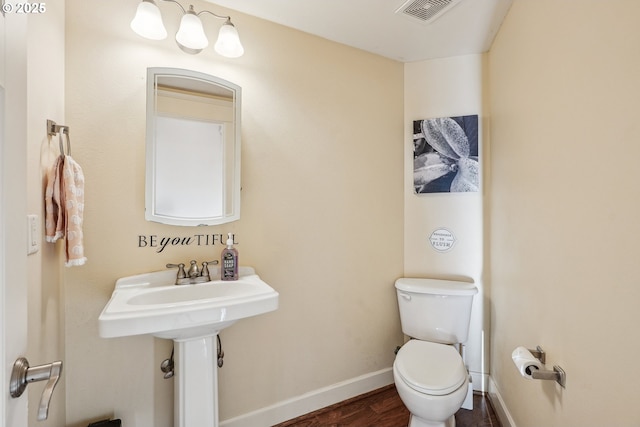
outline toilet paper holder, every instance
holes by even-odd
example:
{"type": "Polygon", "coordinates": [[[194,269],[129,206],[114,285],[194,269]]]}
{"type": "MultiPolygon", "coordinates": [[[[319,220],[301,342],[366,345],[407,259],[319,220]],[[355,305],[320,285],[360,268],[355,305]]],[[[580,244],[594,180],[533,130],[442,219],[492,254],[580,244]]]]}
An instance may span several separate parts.
{"type": "Polygon", "coordinates": [[[546,354],[544,350],[538,345],[535,350],[529,349],[527,350],[544,365],[546,362],[546,354]]]}
{"type": "MultiPolygon", "coordinates": [[[[564,388],[566,387],[566,373],[560,366],[554,365],[552,370],[532,370],[531,375],[533,379],[546,380],[553,380],[557,382],[564,388]]],[[[538,345],[535,350],[528,349],[534,357],[538,359],[542,364],[546,364],[546,354],[543,349],[538,345]]]]}

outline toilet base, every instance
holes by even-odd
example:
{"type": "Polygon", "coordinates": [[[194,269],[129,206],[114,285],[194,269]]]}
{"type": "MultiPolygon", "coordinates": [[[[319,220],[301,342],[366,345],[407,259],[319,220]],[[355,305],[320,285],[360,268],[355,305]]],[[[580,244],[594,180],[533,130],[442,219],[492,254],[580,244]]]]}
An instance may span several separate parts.
{"type": "Polygon", "coordinates": [[[409,423],[408,427],[455,427],[456,425],[455,417],[453,415],[448,419],[443,422],[429,421],[420,418],[415,416],[416,415],[411,414],[409,423]]]}

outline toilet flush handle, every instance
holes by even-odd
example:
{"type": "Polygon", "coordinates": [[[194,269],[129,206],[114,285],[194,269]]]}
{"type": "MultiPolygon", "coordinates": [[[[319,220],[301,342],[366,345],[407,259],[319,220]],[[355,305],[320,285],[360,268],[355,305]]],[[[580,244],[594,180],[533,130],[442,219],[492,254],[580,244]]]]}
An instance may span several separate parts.
{"type": "Polygon", "coordinates": [[[411,295],[404,293],[399,293],[399,296],[403,298],[408,301],[411,301],[411,295]]]}

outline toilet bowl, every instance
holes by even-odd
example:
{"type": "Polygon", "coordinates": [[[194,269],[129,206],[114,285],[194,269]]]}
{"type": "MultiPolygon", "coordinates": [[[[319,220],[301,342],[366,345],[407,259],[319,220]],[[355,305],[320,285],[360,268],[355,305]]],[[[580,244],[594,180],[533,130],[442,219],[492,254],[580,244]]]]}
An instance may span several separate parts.
{"type": "Polygon", "coordinates": [[[411,414],[409,427],[455,427],[454,414],[461,408],[469,389],[469,375],[462,358],[454,345],[466,342],[468,337],[471,309],[473,297],[478,291],[473,283],[467,282],[420,278],[403,278],[397,280],[395,284],[403,333],[412,339],[402,346],[396,356],[393,367],[394,380],[399,396],[411,414]]]}
{"type": "Polygon", "coordinates": [[[468,375],[462,359],[453,346],[416,340],[410,340],[399,351],[393,366],[394,380],[399,396],[411,414],[409,427],[455,427],[455,420],[454,415],[460,408],[467,395],[469,382],[468,375]]]}

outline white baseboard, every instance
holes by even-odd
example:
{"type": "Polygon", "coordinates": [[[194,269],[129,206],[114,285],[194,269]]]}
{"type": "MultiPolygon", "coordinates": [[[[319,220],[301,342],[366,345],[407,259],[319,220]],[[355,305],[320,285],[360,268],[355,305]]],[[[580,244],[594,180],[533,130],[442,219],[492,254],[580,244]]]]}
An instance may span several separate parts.
{"type": "MultiPolygon", "coordinates": [[[[294,398],[288,399],[258,410],[219,422],[221,427],[245,427],[268,426],[274,425],[300,416],[334,404],[342,401],[377,389],[393,383],[393,375],[392,368],[388,368],[364,375],[303,394],[294,398]]],[[[475,372],[471,372],[474,390],[487,393],[499,420],[503,427],[517,427],[514,422],[492,378],[488,375],[475,372]]]]}
{"type": "Polygon", "coordinates": [[[220,427],[246,427],[271,426],[303,415],[370,391],[386,386],[394,382],[392,368],[387,368],[382,370],[364,375],[303,394],[294,398],[288,399],[267,407],[220,422],[220,427]]]}
{"type": "Polygon", "coordinates": [[[494,381],[489,376],[488,387],[488,394],[489,398],[502,427],[517,427],[507,408],[504,402],[494,381]]]}
{"type": "Polygon", "coordinates": [[[474,371],[469,371],[472,378],[473,390],[486,393],[488,389],[487,383],[488,385],[489,375],[487,374],[474,371]]]}

